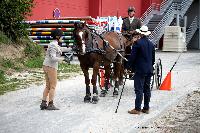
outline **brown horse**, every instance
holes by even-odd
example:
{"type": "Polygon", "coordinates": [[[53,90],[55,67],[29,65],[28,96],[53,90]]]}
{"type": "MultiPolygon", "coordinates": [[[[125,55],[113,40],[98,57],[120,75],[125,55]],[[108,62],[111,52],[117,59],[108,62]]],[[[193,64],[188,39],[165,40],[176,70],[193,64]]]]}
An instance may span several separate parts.
{"type": "Polygon", "coordinates": [[[97,84],[97,76],[99,71],[100,65],[103,65],[105,69],[105,90],[102,90],[100,97],[101,96],[105,96],[108,89],[110,74],[111,70],[110,65],[112,62],[114,66],[114,74],[113,79],[115,82],[113,95],[118,95],[119,83],[119,81],[123,79],[123,75],[122,71],[123,67],[123,61],[120,55],[118,54],[124,55],[125,47],[124,43],[123,36],[115,32],[106,32],[100,36],[101,35],[98,35],[87,27],[84,23],[75,23],[74,35],[76,42],[76,46],[75,50],[77,53],[78,58],[80,62],[80,66],[83,72],[85,77],[86,91],[86,95],[84,98],[84,102],[89,102],[91,99],[90,86],[89,71],[88,73],[89,68],[93,68],[93,73],[92,77],[91,82],[93,86],[93,93],[92,102],[97,103],[98,99],[98,92],[96,82],[97,84]]]}

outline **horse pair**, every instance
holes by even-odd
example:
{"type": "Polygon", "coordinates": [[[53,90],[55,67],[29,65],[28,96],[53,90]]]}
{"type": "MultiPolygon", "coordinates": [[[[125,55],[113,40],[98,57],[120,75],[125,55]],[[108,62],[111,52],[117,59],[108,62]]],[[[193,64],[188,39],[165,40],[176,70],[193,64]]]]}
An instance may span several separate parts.
{"type": "Polygon", "coordinates": [[[85,80],[86,90],[86,94],[84,98],[84,102],[89,102],[92,100],[93,103],[97,103],[99,99],[98,97],[97,82],[97,76],[99,72],[100,65],[103,65],[105,70],[105,89],[101,91],[100,97],[101,96],[105,96],[108,90],[110,74],[111,72],[111,64],[112,62],[114,67],[113,70],[114,71],[113,80],[115,81],[113,95],[118,95],[119,85],[122,84],[123,80],[124,70],[124,65],[123,56],[125,55],[125,51],[126,47],[132,44],[133,42],[129,40],[128,40],[122,35],[116,32],[105,32],[101,35],[99,35],[94,31],[87,27],[85,23],[75,23],[75,28],[73,34],[75,38],[76,42],[75,48],[74,50],[76,51],[78,59],[80,62],[80,66],[84,74],[85,80]],[[88,73],[89,68],[93,68],[93,72],[91,82],[89,78],[89,71],[88,73]],[[91,100],[91,97],[90,86],[90,81],[93,86],[93,96],[91,100]]]}

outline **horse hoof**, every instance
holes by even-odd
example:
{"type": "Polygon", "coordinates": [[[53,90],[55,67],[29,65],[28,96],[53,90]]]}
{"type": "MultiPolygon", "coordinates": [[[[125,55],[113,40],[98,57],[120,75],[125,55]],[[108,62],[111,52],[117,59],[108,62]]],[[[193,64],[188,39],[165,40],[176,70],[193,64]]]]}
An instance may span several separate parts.
{"type": "Polygon", "coordinates": [[[84,102],[87,103],[89,103],[91,101],[91,97],[87,95],[84,97],[84,102]]]}
{"type": "Polygon", "coordinates": [[[114,89],[113,96],[118,96],[118,92],[119,91],[115,90],[114,89]]]}
{"type": "Polygon", "coordinates": [[[105,97],[107,92],[106,90],[102,90],[100,96],[101,97],[105,97]]]}
{"type": "Polygon", "coordinates": [[[92,102],[93,104],[97,104],[99,100],[98,96],[93,96],[92,98],[92,102]]]}
{"type": "Polygon", "coordinates": [[[103,97],[107,96],[105,95],[107,94],[101,94],[98,96],[103,97]]]}

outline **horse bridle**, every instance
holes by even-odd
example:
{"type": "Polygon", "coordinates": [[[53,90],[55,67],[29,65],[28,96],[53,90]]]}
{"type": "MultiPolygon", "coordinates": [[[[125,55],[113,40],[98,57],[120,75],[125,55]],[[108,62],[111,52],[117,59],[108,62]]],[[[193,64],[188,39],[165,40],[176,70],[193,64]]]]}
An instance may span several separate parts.
{"type": "MultiPolygon", "coordinates": [[[[75,29],[75,31],[74,31],[75,40],[77,38],[77,36],[81,37],[81,40],[80,40],[82,45],[84,44],[85,47],[86,47],[86,41],[83,41],[82,37],[80,35],[75,34],[75,32],[77,29],[75,29]]],[[[84,52],[82,53],[80,52],[81,50],[78,48],[78,46],[77,46],[77,42],[75,44],[74,50],[77,54],[80,54],[83,55],[83,53],[86,53],[84,52]]],[[[87,30],[83,28],[82,29],[79,29],[79,34],[80,32],[87,33],[87,30]]],[[[85,49],[85,48],[84,49],[85,49]]]]}

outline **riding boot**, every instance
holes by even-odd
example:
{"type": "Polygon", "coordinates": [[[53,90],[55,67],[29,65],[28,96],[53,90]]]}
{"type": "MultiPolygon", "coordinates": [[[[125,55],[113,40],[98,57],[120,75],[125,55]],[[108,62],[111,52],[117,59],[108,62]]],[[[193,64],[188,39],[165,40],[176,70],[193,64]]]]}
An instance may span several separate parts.
{"type": "Polygon", "coordinates": [[[47,101],[43,100],[42,100],[42,102],[40,106],[40,109],[43,110],[47,108],[47,101]]]}
{"type": "Polygon", "coordinates": [[[98,97],[98,93],[97,86],[93,86],[93,92],[92,103],[96,104],[98,102],[99,98],[98,97]]]}
{"type": "Polygon", "coordinates": [[[53,101],[50,101],[46,109],[49,110],[60,110],[58,108],[54,106],[53,101]]]}
{"type": "Polygon", "coordinates": [[[86,89],[86,96],[84,97],[84,101],[85,103],[89,103],[91,99],[90,86],[87,86],[86,89]]]}

